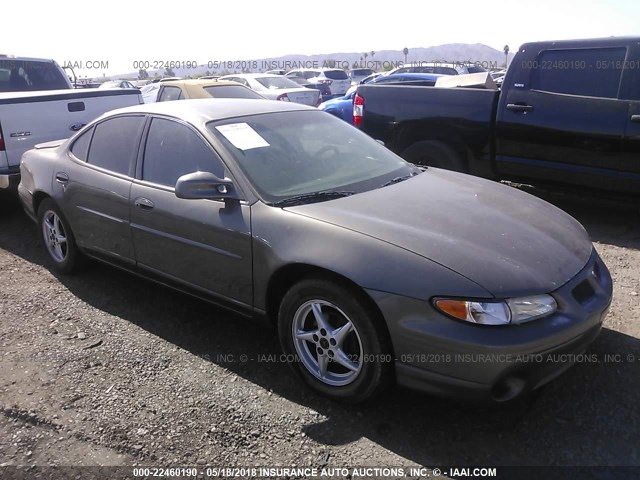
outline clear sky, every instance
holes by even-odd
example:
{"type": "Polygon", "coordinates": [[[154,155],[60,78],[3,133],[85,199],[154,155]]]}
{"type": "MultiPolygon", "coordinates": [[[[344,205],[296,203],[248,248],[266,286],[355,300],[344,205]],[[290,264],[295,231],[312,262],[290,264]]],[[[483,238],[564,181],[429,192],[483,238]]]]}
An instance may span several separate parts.
{"type": "Polygon", "coordinates": [[[80,72],[92,76],[108,75],[133,71],[135,61],[196,61],[200,64],[222,60],[242,60],[294,54],[316,54],[424,47],[449,43],[482,43],[501,50],[506,43],[514,53],[520,44],[529,41],[626,35],[640,35],[640,0],[539,0],[530,2],[485,0],[468,0],[364,2],[265,0],[197,1],[57,2],[49,0],[26,0],[3,5],[3,21],[0,30],[0,52],[23,56],[52,58],[60,63],[97,61],[98,68],[80,72]]]}

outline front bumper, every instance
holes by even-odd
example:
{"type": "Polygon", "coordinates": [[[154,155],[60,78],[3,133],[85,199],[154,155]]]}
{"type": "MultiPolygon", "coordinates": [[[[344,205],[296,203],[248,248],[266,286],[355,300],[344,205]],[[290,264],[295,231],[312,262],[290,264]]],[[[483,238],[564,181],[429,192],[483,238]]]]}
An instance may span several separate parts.
{"type": "Polygon", "coordinates": [[[380,308],[387,322],[396,358],[395,364],[397,381],[400,385],[438,395],[473,401],[491,400],[506,401],[539,387],[555,378],[577,362],[598,360],[583,354],[599,333],[612,298],[612,280],[606,267],[594,250],[587,264],[574,278],[552,293],[558,304],[558,311],[549,317],[520,325],[494,326],[475,325],[451,319],[439,313],[428,302],[377,292],[369,292],[380,308]]]}

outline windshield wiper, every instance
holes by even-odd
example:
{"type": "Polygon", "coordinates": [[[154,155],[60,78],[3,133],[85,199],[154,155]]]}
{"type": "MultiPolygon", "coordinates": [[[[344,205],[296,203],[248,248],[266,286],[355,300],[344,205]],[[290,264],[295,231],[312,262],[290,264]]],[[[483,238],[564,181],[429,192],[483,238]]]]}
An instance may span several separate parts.
{"type": "Polygon", "coordinates": [[[351,191],[340,191],[324,190],[326,191],[321,191],[298,195],[294,196],[278,201],[271,203],[272,206],[277,207],[282,207],[298,205],[308,203],[312,203],[327,200],[349,196],[355,193],[351,191]]]}
{"type": "Polygon", "coordinates": [[[414,171],[408,175],[396,177],[387,182],[380,187],[380,188],[388,186],[397,183],[401,182],[419,174],[420,173],[422,173],[422,171],[414,171]]]}

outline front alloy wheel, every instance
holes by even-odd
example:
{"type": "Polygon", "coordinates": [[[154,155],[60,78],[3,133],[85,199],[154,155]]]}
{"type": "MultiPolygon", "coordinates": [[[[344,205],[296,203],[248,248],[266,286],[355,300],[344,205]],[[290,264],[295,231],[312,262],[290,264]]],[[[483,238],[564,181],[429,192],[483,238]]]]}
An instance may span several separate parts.
{"type": "Polygon", "coordinates": [[[362,291],[342,283],[327,279],[314,278],[301,281],[293,286],[285,295],[281,303],[278,315],[278,326],[281,345],[292,366],[307,384],[318,392],[335,399],[354,403],[366,400],[377,394],[391,381],[393,374],[393,360],[387,330],[380,315],[362,291]]]}
{"type": "Polygon", "coordinates": [[[347,385],[355,380],[361,371],[363,364],[363,349],[359,334],[348,316],[332,303],[322,300],[314,299],[306,302],[299,307],[295,314],[292,324],[292,334],[297,355],[307,370],[326,385],[339,386],[347,385]]]}

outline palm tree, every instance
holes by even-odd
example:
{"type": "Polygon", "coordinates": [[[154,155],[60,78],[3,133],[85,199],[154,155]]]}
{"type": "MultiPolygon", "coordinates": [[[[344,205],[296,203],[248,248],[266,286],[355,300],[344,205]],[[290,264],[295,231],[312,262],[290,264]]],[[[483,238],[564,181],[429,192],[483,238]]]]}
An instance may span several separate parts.
{"type": "Polygon", "coordinates": [[[404,60],[405,65],[407,63],[407,59],[409,51],[409,50],[406,46],[403,50],[404,60]]]}

